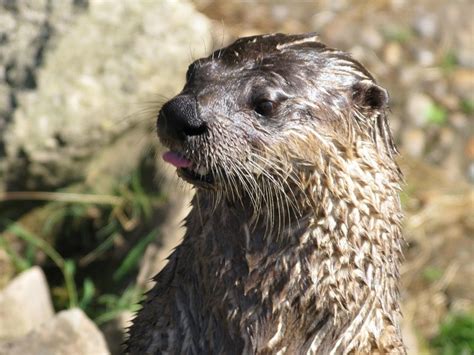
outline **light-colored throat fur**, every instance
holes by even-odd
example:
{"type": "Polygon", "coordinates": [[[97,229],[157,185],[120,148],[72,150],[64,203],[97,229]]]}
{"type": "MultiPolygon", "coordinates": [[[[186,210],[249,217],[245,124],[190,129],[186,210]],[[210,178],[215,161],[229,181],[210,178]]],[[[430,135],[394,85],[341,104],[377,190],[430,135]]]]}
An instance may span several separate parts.
{"type": "MultiPolygon", "coordinates": [[[[299,191],[292,191],[291,199],[298,209],[297,219],[288,218],[283,226],[268,229],[268,217],[255,218],[254,212],[265,213],[265,206],[251,206],[253,200],[240,199],[230,202],[224,198],[215,201],[214,192],[198,191],[193,202],[193,210],[186,220],[187,232],[183,243],[175,253],[187,260],[186,270],[191,287],[182,285],[187,294],[181,307],[185,308],[187,302],[199,302],[192,319],[202,319],[200,338],[212,331],[222,335],[222,340],[215,339],[210,349],[218,349],[228,340],[234,342],[244,334],[242,341],[243,353],[334,353],[405,353],[399,327],[398,284],[402,237],[400,227],[402,216],[398,194],[400,177],[396,163],[382,151],[374,150],[374,143],[356,140],[350,150],[338,150],[337,145],[312,142],[306,156],[304,145],[298,147],[299,157],[286,156],[286,161],[301,160],[291,173],[293,181],[297,181],[299,191]]],[[[190,349],[194,348],[192,334],[188,334],[190,349]]],[[[195,344],[195,349],[202,349],[202,345],[195,344]]],[[[182,311],[183,318],[190,311],[182,311]]],[[[285,213],[278,210],[279,218],[285,213]]],[[[295,151],[286,147],[285,152],[295,151]]]]}

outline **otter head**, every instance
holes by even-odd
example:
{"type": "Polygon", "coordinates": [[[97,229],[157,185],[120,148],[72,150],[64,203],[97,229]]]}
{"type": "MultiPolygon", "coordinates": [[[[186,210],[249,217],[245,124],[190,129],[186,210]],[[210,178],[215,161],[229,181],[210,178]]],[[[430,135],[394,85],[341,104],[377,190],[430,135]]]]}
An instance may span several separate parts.
{"type": "Polygon", "coordinates": [[[189,66],[183,91],[165,104],[160,111],[157,123],[160,141],[171,150],[164,155],[164,159],[176,167],[180,177],[201,189],[219,192],[230,198],[249,196],[254,205],[268,202],[270,196],[288,197],[288,191],[295,191],[293,185],[302,186],[306,174],[338,155],[351,159],[358,144],[368,147],[383,159],[392,159],[393,146],[385,115],[388,98],[386,90],[377,85],[369,72],[348,54],[328,47],[318,41],[314,34],[291,35],[274,34],[243,38],[203,59],[199,59],[189,66]]]}

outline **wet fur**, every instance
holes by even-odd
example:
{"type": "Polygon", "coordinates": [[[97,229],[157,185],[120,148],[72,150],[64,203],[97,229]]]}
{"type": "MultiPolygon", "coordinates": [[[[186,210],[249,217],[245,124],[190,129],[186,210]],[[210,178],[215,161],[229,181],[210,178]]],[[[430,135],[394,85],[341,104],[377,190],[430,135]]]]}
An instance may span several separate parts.
{"type": "MultiPolygon", "coordinates": [[[[402,217],[398,195],[401,176],[394,159],[395,151],[386,117],[388,95],[362,66],[347,54],[324,46],[312,34],[291,36],[277,34],[245,38],[192,64],[188,72],[184,93],[191,93],[197,97],[200,116],[208,118],[209,134],[193,137],[181,148],[189,160],[205,166],[214,174],[214,186],[197,188],[192,211],[185,221],[186,234],[182,243],[171,255],[168,264],[156,277],[156,285],[149,293],[131,328],[127,351],[133,354],[188,353],[263,354],[338,353],[405,353],[399,327],[398,284],[402,237],[400,227],[402,217]],[[273,117],[257,117],[251,104],[258,95],[269,95],[279,103],[273,117]]],[[[162,138],[163,143],[173,150],[177,143],[162,138]]]]}

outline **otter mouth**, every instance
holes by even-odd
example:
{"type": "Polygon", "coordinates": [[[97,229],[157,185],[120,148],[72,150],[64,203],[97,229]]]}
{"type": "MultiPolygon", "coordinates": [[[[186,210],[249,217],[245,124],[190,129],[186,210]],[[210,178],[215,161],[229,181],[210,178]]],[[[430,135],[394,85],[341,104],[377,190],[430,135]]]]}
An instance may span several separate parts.
{"type": "Polygon", "coordinates": [[[178,175],[186,181],[194,185],[206,188],[211,188],[214,184],[214,179],[212,174],[208,174],[202,175],[195,171],[185,168],[179,168],[177,171],[178,175]]]}
{"type": "Polygon", "coordinates": [[[214,184],[214,178],[212,173],[208,173],[205,167],[196,165],[191,161],[185,158],[181,153],[174,151],[168,151],[163,156],[163,160],[169,163],[177,168],[177,173],[179,177],[188,182],[196,186],[207,188],[211,188],[214,184]]]}

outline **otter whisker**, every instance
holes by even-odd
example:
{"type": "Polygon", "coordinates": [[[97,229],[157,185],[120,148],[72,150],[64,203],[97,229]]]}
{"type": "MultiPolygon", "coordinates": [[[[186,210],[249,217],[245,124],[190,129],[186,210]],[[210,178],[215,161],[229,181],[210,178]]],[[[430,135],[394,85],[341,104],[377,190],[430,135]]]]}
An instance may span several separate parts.
{"type": "Polygon", "coordinates": [[[259,211],[261,204],[261,196],[259,192],[259,188],[255,181],[253,176],[245,165],[239,165],[241,166],[236,165],[237,172],[243,179],[244,188],[249,196],[250,199],[253,206],[254,211],[259,211]]]}
{"type": "MultiPolygon", "coordinates": [[[[273,162],[261,156],[256,155],[251,157],[254,159],[257,159],[263,162],[267,165],[268,169],[272,171],[272,174],[265,170],[262,173],[274,186],[276,188],[282,192],[287,196],[288,203],[292,204],[292,208],[297,208],[295,204],[296,197],[292,188],[290,182],[295,184],[295,190],[302,191],[301,187],[301,183],[296,177],[289,173],[284,174],[284,170],[277,165],[273,162]]],[[[256,164],[251,161],[250,164],[256,164]]]]}

